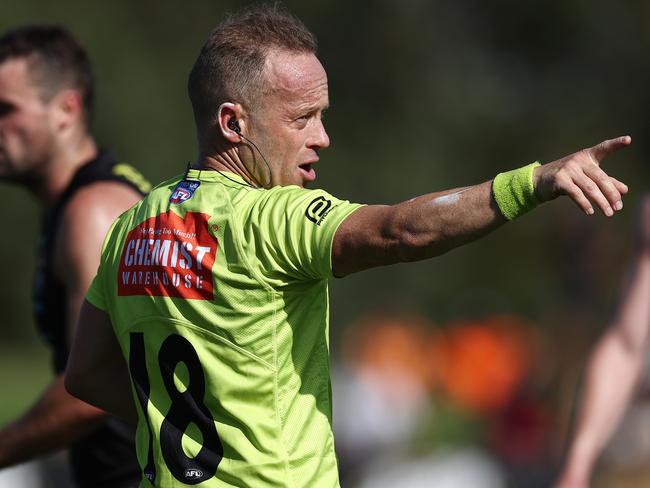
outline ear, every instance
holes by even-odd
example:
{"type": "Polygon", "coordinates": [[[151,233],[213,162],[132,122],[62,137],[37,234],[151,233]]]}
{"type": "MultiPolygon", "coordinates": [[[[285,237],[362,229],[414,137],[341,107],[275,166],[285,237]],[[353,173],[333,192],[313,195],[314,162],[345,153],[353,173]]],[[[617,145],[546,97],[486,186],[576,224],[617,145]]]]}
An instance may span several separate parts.
{"type": "Polygon", "coordinates": [[[64,130],[74,125],[83,118],[83,103],[81,99],[81,95],[78,91],[72,90],[63,90],[57,94],[51,102],[53,109],[54,122],[56,130],[64,130]]]}
{"type": "Polygon", "coordinates": [[[243,107],[239,104],[227,102],[220,105],[218,112],[217,124],[223,138],[232,143],[237,143],[241,142],[241,136],[237,133],[229,122],[232,121],[237,121],[241,132],[245,132],[245,128],[244,112],[243,107]]]}

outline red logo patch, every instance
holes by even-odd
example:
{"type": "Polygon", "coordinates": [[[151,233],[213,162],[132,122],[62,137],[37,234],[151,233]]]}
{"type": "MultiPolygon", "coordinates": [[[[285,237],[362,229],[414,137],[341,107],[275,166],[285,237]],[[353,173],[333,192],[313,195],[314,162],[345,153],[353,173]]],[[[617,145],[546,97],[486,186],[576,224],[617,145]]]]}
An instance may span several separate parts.
{"type": "Polygon", "coordinates": [[[211,300],[213,296],[212,269],[215,261],[218,242],[209,232],[207,225],[210,215],[188,211],[183,219],[171,210],[143,222],[129,232],[121,255],[118,273],[118,295],[123,296],[141,295],[178,297],[185,299],[196,299],[211,300]]]}

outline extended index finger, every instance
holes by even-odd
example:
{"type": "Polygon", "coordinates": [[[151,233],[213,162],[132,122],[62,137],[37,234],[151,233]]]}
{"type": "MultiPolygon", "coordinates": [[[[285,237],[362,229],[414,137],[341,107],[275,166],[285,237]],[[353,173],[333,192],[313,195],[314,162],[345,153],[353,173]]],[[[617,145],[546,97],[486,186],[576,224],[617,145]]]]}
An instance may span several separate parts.
{"type": "Polygon", "coordinates": [[[589,151],[592,155],[598,164],[607,156],[611,153],[627,146],[633,141],[629,135],[624,136],[604,141],[590,148],[589,151]]]}

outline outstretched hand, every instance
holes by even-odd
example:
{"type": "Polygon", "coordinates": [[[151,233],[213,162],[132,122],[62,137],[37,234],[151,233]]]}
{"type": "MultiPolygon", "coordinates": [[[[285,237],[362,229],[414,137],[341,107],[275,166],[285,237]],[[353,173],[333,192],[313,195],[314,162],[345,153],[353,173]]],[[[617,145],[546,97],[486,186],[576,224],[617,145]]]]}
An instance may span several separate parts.
{"type": "Polygon", "coordinates": [[[622,196],[628,192],[627,185],[610,176],[600,167],[600,163],[610,154],[627,146],[631,143],[631,137],[625,136],[604,141],[597,145],[580,151],[560,159],[536,168],[533,174],[536,195],[543,201],[551,200],[561,195],[568,195],[587,215],[593,215],[595,205],[607,216],[611,216],[623,208],[622,196]]]}

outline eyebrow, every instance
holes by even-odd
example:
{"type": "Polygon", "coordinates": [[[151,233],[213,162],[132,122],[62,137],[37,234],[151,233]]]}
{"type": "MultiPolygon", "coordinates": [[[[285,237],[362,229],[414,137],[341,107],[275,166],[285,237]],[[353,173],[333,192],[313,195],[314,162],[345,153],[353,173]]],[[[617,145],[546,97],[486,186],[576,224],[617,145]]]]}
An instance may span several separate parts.
{"type": "Polygon", "coordinates": [[[323,106],[316,104],[307,103],[303,104],[297,104],[292,110],[298,113],[311,113],[320,111],[321,112],[328,110],[330,106],[329,102],[323,106]]]}

